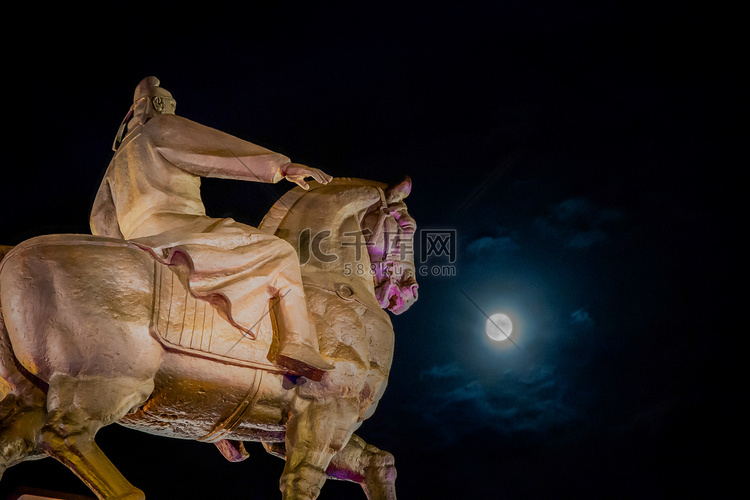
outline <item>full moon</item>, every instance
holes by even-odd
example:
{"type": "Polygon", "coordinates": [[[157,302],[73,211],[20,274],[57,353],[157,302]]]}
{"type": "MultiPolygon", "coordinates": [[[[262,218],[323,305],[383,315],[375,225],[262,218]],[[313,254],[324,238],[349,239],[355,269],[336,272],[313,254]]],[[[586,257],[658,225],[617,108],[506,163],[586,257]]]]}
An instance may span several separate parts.
{"type": "Polygon", "coordinates": [[[512,323],[510,319],[506,314],[498,313],[493,315],[486,321],[485,331],[490,338],[496,341],[502,341],[506,340],[510,337],[512,330],[512,323]]]}

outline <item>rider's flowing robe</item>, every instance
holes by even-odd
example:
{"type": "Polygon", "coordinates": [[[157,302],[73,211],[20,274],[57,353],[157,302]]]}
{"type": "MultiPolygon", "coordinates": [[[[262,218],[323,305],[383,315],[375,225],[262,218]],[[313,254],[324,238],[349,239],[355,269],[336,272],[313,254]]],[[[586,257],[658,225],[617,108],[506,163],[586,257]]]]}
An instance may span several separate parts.
{"type": "Polygon", "coordinates": [[[283,304],[277,308],[285,330],[293,333],[296,341],[311,344],[317,351],[317,340],[309,322],[297,255],[292,246],[277,237],[227,218],[219,219],[208,217],[200,195],[201,176],[274,183],[283,178],[281,168],[291,162],[287,157],[217,130],[174,115],[158,115],[130,130],[111,161],[96,197],[90,219],[92,234],[125,239],[147,251],[158,261],[170,265],[195,297],[209,301],[227,321],[247,334],[254,335],[253,328],[259,321],[259,304],[267,305],[270,297],[279,297],[283,304]]]}

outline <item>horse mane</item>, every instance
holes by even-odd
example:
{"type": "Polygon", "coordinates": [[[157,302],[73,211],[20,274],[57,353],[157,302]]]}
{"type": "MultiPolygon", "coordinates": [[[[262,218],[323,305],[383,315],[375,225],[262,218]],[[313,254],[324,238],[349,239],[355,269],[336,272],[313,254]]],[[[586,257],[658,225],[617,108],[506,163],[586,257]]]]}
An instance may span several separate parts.
{"type": "Polygon", "coordinates": [[[269,210],[257,228],[268,234],[275,234],[284,219],[295,204],[305,195],[313,191],[322,187],[329,186],[349,185],[354,186],[370,186],[379,187],[385,189],[387,184],[379,182],[357,178],[343,177],[335,177],[327,184],[321,184],[316,181],[307,181],[310,186],[309,190],[305,190],[299,186],[294,187],[279,198],[269,210]]]}

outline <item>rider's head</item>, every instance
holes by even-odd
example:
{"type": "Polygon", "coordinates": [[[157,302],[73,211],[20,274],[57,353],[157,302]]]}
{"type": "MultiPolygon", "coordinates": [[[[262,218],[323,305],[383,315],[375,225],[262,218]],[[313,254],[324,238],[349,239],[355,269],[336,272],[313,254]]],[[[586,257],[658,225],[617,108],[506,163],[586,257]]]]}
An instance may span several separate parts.
{"type": "Polygon", "coordinates": [[[176,102],[170,92],[160,86],[160,81],[155,77],[151,76],[143,79],[135,89],[133,105],[134,107],[134,114],[142,124],[149,118],[158,114],[175,114],[176,102]]]}
{"type": "Polygon", "coordinates": [[[150,76],[143,79],[135,89],[133,103],[128,113],[124,119],[117,133],[113,146],[113,150],[117,150],[127,134],[136,126],[145,124],[151,118],[160,114],[175,114],[176,102],[169,91],[161,87],[159,79],[153,76],[150,76]]]}

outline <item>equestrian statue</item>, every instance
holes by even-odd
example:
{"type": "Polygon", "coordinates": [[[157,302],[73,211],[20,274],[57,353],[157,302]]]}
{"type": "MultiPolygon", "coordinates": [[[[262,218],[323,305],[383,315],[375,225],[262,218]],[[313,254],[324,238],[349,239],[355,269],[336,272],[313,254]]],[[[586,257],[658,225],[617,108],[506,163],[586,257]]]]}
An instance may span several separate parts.
{"type": "Polygon", "coordinates": [[[58,234],[37,236],[12,247],[0,247],[0,472],[21,461],[51,456],[67,466],[101,499],[143,499],[146,494],[128,482],[94,441],[99,428],[114,423],[152,434],[213,443],[230,462],[246,459],[245,441],[261,442],[268,452],[286,460],[279,487],[284,500],[314,500],[328,477],[358,482],[370,500],[396,499],[394,456],[367,443],[353,433],[374,411],[386,387],[393,356],[394,332],[387,310],[400,315],[418,299],[412,246],[416,225],[404,202],[412,187],[410,178],[393,185],[363,179],[335,178],[317,169],[291,162],[286,156],[175,115],[176,101],[155,77],[147,77],[136,86],[133,102],[115,137],[113,156],[94,201],[90,219],[92,235],[58,234]],[[202,177],[275,183],[285,178],[297,185],[277,200],[257,228],[226,218],[208,217],[199,191],[202,177]]]}

